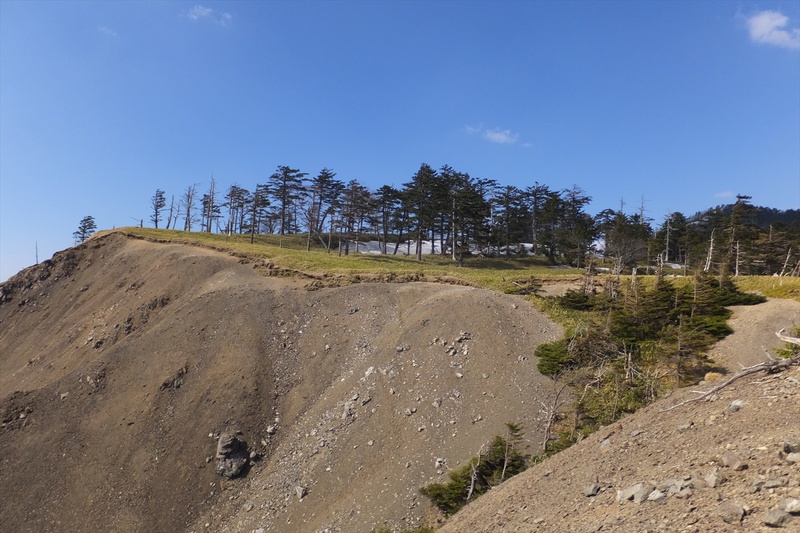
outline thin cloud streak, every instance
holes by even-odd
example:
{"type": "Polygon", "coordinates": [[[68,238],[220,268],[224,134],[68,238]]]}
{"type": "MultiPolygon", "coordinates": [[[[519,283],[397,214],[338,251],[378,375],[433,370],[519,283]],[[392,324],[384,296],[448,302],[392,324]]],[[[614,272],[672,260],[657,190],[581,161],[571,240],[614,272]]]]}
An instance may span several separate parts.
{"type": "Polygon", "coordinates": [[[101,34],[106,36],[115,38],[119,36],[116,32],[105,26],[99,26],[98,28],[97,26],[97,31],[101,34]]]}
{"type": "Polygon", "coordinates": [[[184,12],[184,16],[191,21],[196,22],[202,20],[209,20],[225,27],[229,27],[232,21],[232,16],[226,12],[220,13],[211,8],[206,7],[198,4],[184,12]]]}
{"type": "Polygon", "coordinates": [[[790,49],[800,49],[800,28],[787,28],[789,20],[786,16],[779,12],[764,10],[746,19],[746,21],[752,41],[759,43],[772,45],[790,49]]]}
{"type": "Polygon", "coordinates": [[[506,144],[515,143],[520,136],[508,129],[501,130],[499,129],[493,129],[491,130],[487,130],[483,132],[483,137],[492,142],[502,144],[506,144]]]}
{"type": "Polygon", "coordinates": [[[509,129],[499,129],[501,128],[488,129],[481,126],[476,127],[474,126],[466,125],[465,128],[466,132],[471,135],[479,135],[486,140],[494,143],[503,144],[511,144],[516,143],[519,139],[519,135],[509,129]]]}

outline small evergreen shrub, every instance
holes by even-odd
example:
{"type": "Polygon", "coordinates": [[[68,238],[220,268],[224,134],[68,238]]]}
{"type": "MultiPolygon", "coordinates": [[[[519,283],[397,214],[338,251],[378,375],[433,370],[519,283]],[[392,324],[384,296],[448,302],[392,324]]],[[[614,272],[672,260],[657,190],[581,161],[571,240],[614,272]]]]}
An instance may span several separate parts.
{"type": "Polygon", "coordinates": [[[434,483],[420,488],[420,493],[429,498],[435,506],[447,515],[452,515],[473,499],[488,491],[491,487],[499,484],[505,480],[524,471],[528,467],[529,456],[520,452],[522,432],[521,425],[508,423],[509,435],[507,439],[497,435],[489,444],[487,452],[471,459],[469,463],[449,473],[450,481],[446,483],[434,483]]]}

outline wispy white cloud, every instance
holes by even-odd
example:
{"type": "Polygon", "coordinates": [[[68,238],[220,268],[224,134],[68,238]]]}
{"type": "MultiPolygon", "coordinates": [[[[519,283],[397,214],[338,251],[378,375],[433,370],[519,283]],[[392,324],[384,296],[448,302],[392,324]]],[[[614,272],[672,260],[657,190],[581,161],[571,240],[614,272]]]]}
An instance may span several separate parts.
{"type": "Polygon", "coordinates": [[[100,26],[96,28],[98,32],[103,35],[114,38],[118,37],[117,33],[111,29],[105,26],[100,26]]]}
{"type": "Polygon", "coordinates": [[[467,125],[465,128],[467,133],[471,135],[479,135],[488,141],[500,144],[509,144],[516,143],[519,139],[519,135],[509,129],[499,129],[501,128],[488,129],[481,126],[476,127],[467,125]]]}
{"type": "Polygon", "coordinates": [[[758,43],[767,44],[792,49],[800,49],[800,28],[788,28],[789,22],[788,17],[777,11],[764,10],[745,19],[750,33],[751,40],[758,43]]]}
{"type": "Polygon", "coordinates": [[[188,19],[194,22],[202,20],[209,20],[225,27],[230,26],[232,19],[231,13],[223,12],[219,12],[213,9],[198,4],[187,10],[182,14],[188,19]]]}
{"type": "Polygon", "coordinates": [[[732,198],[735,196],[734,192],[730,191],[721,191],[723,192],[719,192],[714,195],[715,198],[720,198],[725,199],[732,198]]]}
{"type": "Polygon", "coordinates": [[[483,137],[492,142],[503,144],[514,143],[518,140],[519,136],[515,133],[508,129],[492,129],[483,131],[483,137]]]}

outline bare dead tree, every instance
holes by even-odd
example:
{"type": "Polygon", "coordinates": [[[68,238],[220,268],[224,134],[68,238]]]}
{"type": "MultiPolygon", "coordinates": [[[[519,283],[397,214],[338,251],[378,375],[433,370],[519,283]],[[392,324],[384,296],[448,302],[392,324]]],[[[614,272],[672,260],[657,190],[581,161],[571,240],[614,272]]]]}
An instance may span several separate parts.
{"type": "Polygon", "coordinates": [[[703,272],[708,272],[711,266],[712,258],[714,251],[714,235],[715,229],[712,229],[710,240],[709,249],[707,257],[704,268],[703,272]]]}
{"type": "Polygon", "coordinates": [[[787,267],[789,263],[790,258],[792,250],[790,246],[789,249],[787,253],[786,259],[782,268],[780,275],[780,277],[783,277],[785,273],[787,267]]]}
{"type": "Polygon", "coordinates": [[[184,208],[184,231],[191,231],[194,218],[193,207],[194,209],[196,190],[196,184],[191,184],[185,191],[181,200],[182,207],[184,208]]]}
{"type": "Polygon", "coordinates": [[[468,491],[466,499],[468,500],[472,497],[475,487],[479,470],[483,450],[485,446],[481,446],[476,461],[471,463],[471,471],[472,469],[470,485],[468,491]]]}
{"type": "Polygon", "coordinates": [[[557,419],[558,413],[562,405],[566,402],[566,398],[562,396],[567,388],[565,383],[560,382],[560,375],[556,375],[552,382],[553,391],[548,401],[539,400],[540,405],[542,406],[545,417],[545,423],[544,434],[541,446],[543,453],[547,451],[547,446],[551,437],[552,427],[557,419]]]}

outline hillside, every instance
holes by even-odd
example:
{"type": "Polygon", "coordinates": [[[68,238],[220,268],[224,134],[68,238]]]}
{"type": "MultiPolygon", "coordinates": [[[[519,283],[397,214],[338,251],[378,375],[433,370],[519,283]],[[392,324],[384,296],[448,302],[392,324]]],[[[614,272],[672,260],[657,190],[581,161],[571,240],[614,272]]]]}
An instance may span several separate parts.
{"type": "MultiPolygon", "coordinates": [[[[773,531],[780,526],[772,520],[785,520],[778,531],[798,531],[800,520],[800,455],[789,456],[788,452],[800,450],[800,368],[772,375],[757,374],[741,379],[712,396],[709,401],[694,402],[667,410],[683,401],[698,395],[684,389],[594,434],[583,441],[524,472],[466,507],[438,531],[442,533],[471,532],[584,532],[607,531],[690,532],[773,531]],[[619,493],[642,487],[646,501],[629,501],[619,493]],[[792,500],[793,514],[781,513],[792,500]]],[[[709,384],[694,390],[709,390],[709,384]]]]}
{"type": "Polygon", "coordinates": [[[523,423],[529,442],[541,441],[540,400],[546,401],[552,385],[535,370],[534,346],[560,337],[561,329],[520,298],[457,285],[365,283],[317,290],[302,279],[263,275],[272,272],[262,260],[253,262],[197,246],[151,242],[111,233],[55,255],[53,259],[19,273],[0,288],[0,516],[7,531],[233,531],[367,531],[376,526],[413,526],[436,517],[417,487],[445,479],[448,468],[463,463],[510,421],[523,423]],[[228,481],[216,473],[217,439],[224,433],[239,436],[254,460],[246,476],[228,481]]]}

